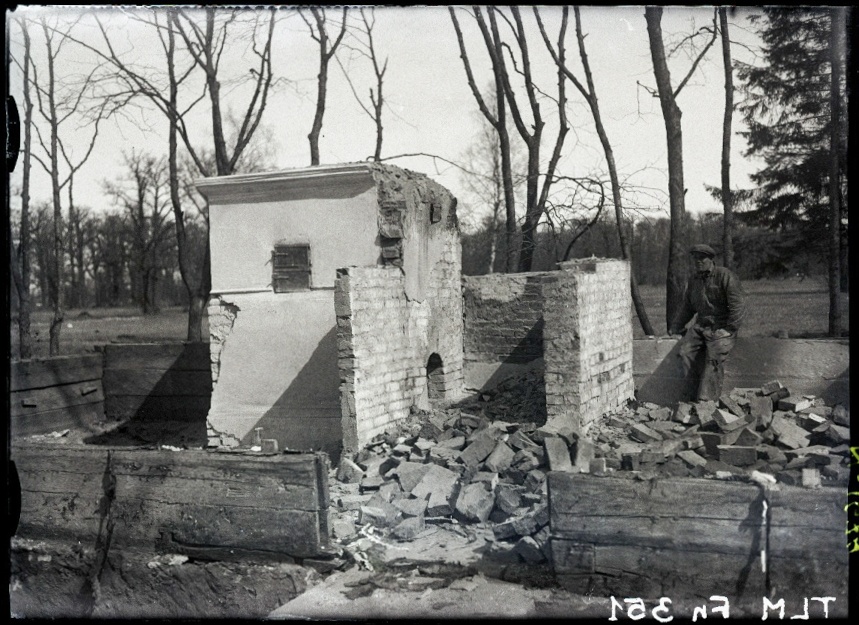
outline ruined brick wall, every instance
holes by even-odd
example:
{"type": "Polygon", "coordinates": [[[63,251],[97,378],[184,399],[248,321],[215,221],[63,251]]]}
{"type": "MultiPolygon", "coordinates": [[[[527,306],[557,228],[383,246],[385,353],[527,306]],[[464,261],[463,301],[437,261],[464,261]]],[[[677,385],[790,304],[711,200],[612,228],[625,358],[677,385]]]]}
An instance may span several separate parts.
{"type": "Polygon", "coordinates": [[[543,278],[555,272],[536,272],[519,274],[500,274],[462,277],[464,317],[463,347],[465,362],[502,363],[526,363],[541,357],[543,353],[543,278]]]}
{"type": "MultiPolygon", "coordinates": [[[[461,324],[458,332],[455,320],[442,324],[433,309],[440,315],[445,306],[453,307],[445,315],[461,314],[461,307],[448,295],[451,267],[447,266],[431,276],[429,290],[442,295],[419,302],[407,299],[404,275],[399,267],[352,267],[339,270],[335,285],[335,306],[338,330],[338,357],[344,450],[354,450],[408,416],[412,406],[421,404],[427,393],[427,363],[431,354],[439,354],[445,374],[437,387],[451,397],[458,395],[462,385],[461,324]]],[[[455,268],[454,258],[448,257],[447,262],[455,268]]]]}
{"type": "Polygon", "coordinates": [[[631,299],[629,289],[629,264],[625,261],[606,259],[581,259],[560,263],[560,270],[544,280],[544,340],[545,380],[547,399],[547,423],[559,427],[572,427],[586,433],[592,423],[605,413],[621,405],[633,396],[631,299]]]}

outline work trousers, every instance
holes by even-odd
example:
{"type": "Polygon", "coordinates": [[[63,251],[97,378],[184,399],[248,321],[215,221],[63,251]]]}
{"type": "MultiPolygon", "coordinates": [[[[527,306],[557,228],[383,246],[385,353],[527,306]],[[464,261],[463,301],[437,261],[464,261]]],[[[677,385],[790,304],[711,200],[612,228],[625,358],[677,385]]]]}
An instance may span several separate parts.
{"type": "Polygon", "coordinates": [[[736,335],[720,338],[715,337],[715,330],[695,325],[689,329],[680,342],[678,355],[681,359],[686,377],[694,382],[695,391],[693,400],[697,401],[718,400],[721,392],[724,375],[724,362],[735,345],[736,335]]]}

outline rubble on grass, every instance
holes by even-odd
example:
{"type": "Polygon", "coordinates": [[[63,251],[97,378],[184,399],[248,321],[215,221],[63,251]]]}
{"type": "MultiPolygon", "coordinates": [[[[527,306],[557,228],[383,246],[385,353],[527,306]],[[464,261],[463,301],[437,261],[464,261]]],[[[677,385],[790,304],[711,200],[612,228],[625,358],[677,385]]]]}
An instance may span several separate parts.
{"type": "Polygon", "coordinates": [[[820,398],[793,394],[776,380],[759,388],[735,389],[713,402],[681,403],[674,409],[649,403],[630,402],[626,407],[597,421],[586,435],[569,429],[556,430],[540,424],[539,416],[524,418],[524,399],[540,392],[541,377],[530,372],[526,378],[473,402],[442,410],[416,411],[394,432],[378,436],[357,453],[344,456],[335,471],[338,482],[332,483],[333,533],[344,546],[371,531],[375,539],[394,544],[406,543],[441,528],[457,531],[471,527],[481,527],[511,559],[531,565],[544,564],[550,557],[546,473],[550,471],[587,472],[597,479],[607,475],[637,479],[671,476],[717,479],[748,479],[768,486],[779,483],[815,488],[826,485],[847,485],[849,474],[849,413],[844,406],[827,407],[820,398]],[[511,400],[509,414],[503,407],[511,400]]]}

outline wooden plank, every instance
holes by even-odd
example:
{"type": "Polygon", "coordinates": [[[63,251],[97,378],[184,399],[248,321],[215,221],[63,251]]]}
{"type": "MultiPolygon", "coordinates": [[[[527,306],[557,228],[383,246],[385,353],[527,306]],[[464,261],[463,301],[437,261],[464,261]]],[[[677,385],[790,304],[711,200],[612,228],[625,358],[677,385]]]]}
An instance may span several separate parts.
{"type": "Polygon", "coordinates": [[[846,507],[848,500],[846,488],[828,487],[812,489],[781,485],[778,490],[774,490],[767,494],[771,520],[774,525],[791,526],[826,527],[845,528],[847,521],[846,507]]]}
{"type": "Polygon", "coordinates": [[[211,373],[204,371],[177,371],[153,369],[105,369],[103,377],[104,390],[107,396],[158,396],[162,397],[181,396],[211,396],[212,390],[211,373]]]}
{"type": "Polygon", "coordinates": [[[548,493],[550,514],[577,514],[625,517],[630,516],[659,516],[742,520],[749,514],[749,506],[761,498],[760,489],[754,485],[687,478],[660,479],[645,481],[617,478],[596,478],[586,474],[550,472],[548,476],[548,493]]]}
{"type": "Polygon", "coordinates": [[[105,401],[105,412],[108,418],[122,421],[133,418],[144,420],[172,420],[191,421],[199,418],[206,419],[211,403],[211,397],[178,396],[170,397],[128,396],[108,396],[105,401]]]}
{"type": "Polygon", "coordinates": [[[100,380],[102,376],[102,355],[98,354],[30,360],[15,362],[10,364],[10,391],[19,391],[37,388],[44,388],[58,385],[91,380],[100,380]]]}
{"type": "Polygon", "coordinates": [[[15,461],[21,484],[21,516],[17,535],[24,538],[73,540],[74,544],[79,542],[92,547],[98,534],[101,516],[100,508],[104,494],[103,482],[108,455],[106,450],[92,449],[68,449],[61,445],[43,446],[23,446],[13,445],[11,457],[15,461]]]}
{"type": "Polygon", "coordinates": [[[10,419],[10,431],[13,439],[39,434],[45,434],[72,428],[90,429],[94,426],[105,422],[105,407],[103,402],[91,403],[65,407],[30,415],[15,416],[10,419]]]}
{"type": "Polygon", "coordinates": [[[320,511],[223,506],[215,506],[197,502],[155,504],[151,501],[122,498],[113,503],[111,516],[115,523],[112,538],[113,546],[157,547],[164,540],[189,546],[213,546],[284,553],[296,557],[309,557],[322,554],[329,538],[320,532],[320,511]]]}
{"type": "Polygon", "coordinates": [[[13,417],[33,415],[71,406],[104,402],[104,395],[100,379],[58,386],[20,391],[10,393],[10,415],[13,417]]]}
{"type": "Polygon", "coordinates": [[[21,535],[35,539],[51,537],[91,541],[110,524],[113,546],[154,546],[172,543],[194,548],[231,548],[284,553],[298,558],[323,554],[328,544],[327,464],[321,454],[297,454],[258,456],[187,451],[183,452],[89,448],[81,446],[16,444],[12,455],[20,470],[23,494],[21,535]],[[102,516],[108,514],[110,523],[102,522],[102,516]]]}
{"type": "Polygon", "coordinates": [[[761,544],[762,528],[760,515],[748,521],[659,517],[641,517],[637,516],[619,517],[565,515],[555,517],[551,526],[553,537],[563,538],[578,542],[591,542],[598,545],[636,545],[649,548],[731,554],[747,553],[756,545],[761,544]]]}
{"type": "Polygon", "coordinates": [[[209,343],[186,343],[160,344],[110,344],[104,346],[105,369],[156,369],[181,371],[211,371],[209,343]]]}

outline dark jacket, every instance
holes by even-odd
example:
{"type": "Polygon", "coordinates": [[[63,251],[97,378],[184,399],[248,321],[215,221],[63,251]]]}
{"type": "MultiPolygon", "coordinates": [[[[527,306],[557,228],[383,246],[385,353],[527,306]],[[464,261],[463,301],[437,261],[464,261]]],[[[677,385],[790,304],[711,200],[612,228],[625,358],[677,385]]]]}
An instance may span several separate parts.
{"type": "Polygon", "coordinates": [[[723,267],[714,267],[711,272],[704,274],[696,274],[691,277],[687,285],[681,308],[675,316],[671,328],[675,331],[680,331],[697,312],[696,326],[715,330],[725,329],[734,334],[739,330],[745,312],[745,296],[740,281],[734,273],[723,267]]]}

